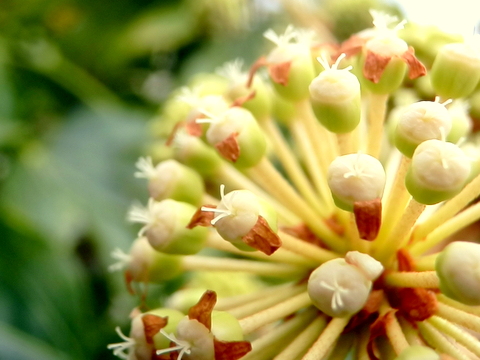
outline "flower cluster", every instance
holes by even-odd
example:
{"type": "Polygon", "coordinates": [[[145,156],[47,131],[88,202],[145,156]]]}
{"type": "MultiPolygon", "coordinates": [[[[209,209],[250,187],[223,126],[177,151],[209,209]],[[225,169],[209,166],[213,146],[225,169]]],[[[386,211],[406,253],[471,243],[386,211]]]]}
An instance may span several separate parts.
{"type": "Polygon", "coordinates": [[[125,342],[108,345],[119,358],[134,360],[173,359],[201,360],[382,359],[460,359],[480,359],[480,244],[476,243],[475,231],[465,231],[480,218],[480,204],[474,201],[480,194],[480,152],[469,108],[480,81],[480,47],[477,39],[445,45],[425,67],[405,40],[408,29],[394,17],[372,11],[374,27],[356,34],[342,44],[325,44],[311,32],[290,27],[280,36],[270,30],[264,34],[275,46],[244,72],[241,59],[228,64],[217,73],[202,76],[173,95],[154,124],[170,134],[159,137],[150,157],[139,159],[137,177],[147,179],[150,198],[146,207],[136,206],[130,211],[129,220],[143,225],[128,254],[116,249],[114,256],[120,261],[111,268],[124,271],[130,291],[136,283],[161,283],[188,272],[191,279],[160,308],[133,314],[129,338],[118,331],[125,342]],[[428,79],[418,91],[420,76],[428,79]],[[197,280],[208,273],[209,281],[197,280]]]}

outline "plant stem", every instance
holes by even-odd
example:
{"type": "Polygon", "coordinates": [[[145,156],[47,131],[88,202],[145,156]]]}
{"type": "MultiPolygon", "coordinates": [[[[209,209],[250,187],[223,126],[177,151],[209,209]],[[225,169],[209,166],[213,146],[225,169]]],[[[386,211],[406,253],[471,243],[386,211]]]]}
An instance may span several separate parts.
{"type": "Polygon", "coordinates": [[[292,152],[289,146],[272,120],[271,118],[262,123],[265,131],[272,143],[275,150],[275,154],[279,159],[287,174],[300,193],[317,212],[321,213],[323,217],[328,217],[328,210],[320,202],[311,184],[300,166],[296,157],[292,152]]]}
{"type": "Polygon", "coordinates": [[[271,263],[249,260],[244,260],[221,257],[211,257],[207,256],[193,255],[193,256],[184,256],[181,263],[186,271],[192,270],[215,271],[236,271],[251,273],[262,276],[267,276],[277,278],[289,278],[306,274],[305,268],[298,267],[290,265],[271,263]]]}
{"type": "Polygon", "coordinates": [[[448,321],[437,316],[432,316],[426,321],[439,330],[442,333],[451,337],[456,341],[460,343],[473,353],[479,357],[480,357],[480,344],[477,338],[462,330],[448,321]]]}
{"type": "Polygon", "coordinates": [[[418,225],[413,234],[413,239],[421,239],[460,211],[465,207],[480,194],[480,174],[468,184],[465,187],[461,192],[447,202],[436,212],[422,223],[418,225]]]}
{"type": "Polygon", "coordinates": [[[431,347],[442,353],[447,354],[458,360],[469,360],[470,358],[458,349],[455,345],[450,342],[446,340],[442,333],[441,333],[427,321],[417,322],[418,328],[423,337],[431,347]]]}
{"type": "Polygon", "coordinates": [[[278,304],[262,311],[239,320],[239,322],[244,334],[249,334],[263,326],[292,314],[304,307],[311,305],[311,301],[307,291],[278,304]]]}
{"type": "Polygon", "coordinates": [[[326,316],[322,315],[318,315],[315,320],[311,322],[309,326],[302,331],[289,345],[274,358],[274,360],[288,360],[295,359],[304,354],[308,349],[314,342],[325,328],[327,324],[326,316]]]}
{"type": "Polygon", "coordinates": [[[386,112],[386,108],[389,94],[380,94],[370,93],[369,103],[368,124],[368,138],[367,153],[372,156],[378,158],[380,153],[382,143],[383,135],[383,130],[386,112]]]}
{"type": "Polygon", "coordinates": [[[314,267],[318,264],[313,259],[305,257],[288,250],[283,246],[278,249],[271,255],[267,255],[259,251],[244,251],[239,249],[229,242],[220,237],[217,232],[212,232],[208,235],[206,246],[218,250],[228,252],[234,254],[261,260],[281,263],[293,265],[299,265],[305,267],[314,267]]]}
{"type": "Polygon", "coordinates": [[[335,343],[345,327],[348,323],[351,317],[343,317],[341,318],[333,318],[328,324],[317,340],[312,346],[302,360],[314,360],[323,359],[334,343],[335,343]]]}
{"type": "Polygon", "coordinates": [[[340,254],[319,247],[315,245],[299,239],[284,232],[279,231],[279,235],[282,241],[282,248],[284,248],[299,255],[303,256],[308,259],[314,260],[319,265],[327,261],[340,257],[340,254]]]}
{"type": "Polygon", "coordinates": [[[480,203],[479,203],[467,208],[449,220],[443,223],[427,235],[426,240],[415,242],[410,249],[411,255],[419,255],[427,251],[440,243],[449,236],[464,228],[480,219],[480,203]]]}
{"type": "Polygon", "coordinates": [[[270,356],[269,359],[272,359],[282,346],[282,344],[290,343],[290,339],[300,332],[315,316],[319,312],[314,308],[310,308],[310,309],[301,313],[279,325],[252,342],[252,351],[242,358],[242,360],[257,360],[259,352],[263,355],[265,351],[268,351],[270,356]]]}
{"type": "Polygon", "coordinates": [[[246,317],[264,310],[287,299],[295,296],[301,293],[306,291],[306,285],[302,286],[289,287],[283,290],[283,291],[270,296],[261,298],[257,300],[229,310],[230,314],[231,314],[237,318],[244,318],[246,317]]]}
{"type": "Polygon", "coordinates": [[[439,285],[439,280],[437,276],[435,271],[426,271],[422,272],[388,272],[385,277],[385,281],[387,285],[392,286],[398,287],[419,288],[423,288],[438,289],[439,285]]]}

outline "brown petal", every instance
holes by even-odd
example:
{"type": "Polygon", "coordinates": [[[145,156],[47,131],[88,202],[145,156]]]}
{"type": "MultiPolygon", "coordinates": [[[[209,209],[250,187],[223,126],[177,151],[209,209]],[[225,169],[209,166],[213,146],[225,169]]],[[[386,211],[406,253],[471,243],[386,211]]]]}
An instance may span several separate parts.
{"type": "Polygon", "coordinates": [[[360,238],[371,241],[377,237],[380,227],[381,223],[382,209],[381,199],[379,198],[372,200],[368,201],[354,202],[354,211],[356,223],[360,238]]]}
{"type": "Polygon", "coordinates": [[[202,136],[203,131],[202,129],[202,125],[196,122],[196,119],[201,117],[203,116],[200,116],[196,118],[190,121],[189,121],[185,124],[185,128],[188,134],[192,136],[198,137],[202,136]]]}
{"type": "Polygon", "coordinates": [[[217,296],[215,292],[208,289],[202,296],[198,303],[189,309],[188,314],[189,319],[193,319],[198,321],[202,324],[209,330],[211,330],[211,314],[215,305],[217,300],[217,296]]]}
{"type": "Polygon", "coordinates": [[[410,254],[406,249],[401,249],[397,251],[398,271],[415,271],[415,265],[413,257],[410,254]]]}
{"type": "Polygon", "coordinates": [[[221,341],[214,338],[215,360],[237,360],[241,358],[246,354],[252,350],[252,347],[249,341],[233,341],[231,342],[221,341]]]}
{"type": "Polygon", "coordinates": [[[292,61],[287,61],[289,62],[285,62],[276,64],[269,64],[268,67],[269,74],[271,78],[274,82],[284,86],[288,85],[289,75],[291,65],[292,61]]]}
{"type": "Polygon", "coordinates": [[[408,75],[410,79],[415,79],[426,74],[426,69],[424,65],[415,57],[413,47],[409,47],[409,48],[406,52],[402,54],[402,57],[408,65],[409,67],[409,71],[408,75]]]}
{"type": "MultiPolygon", "coordinates": [[[[212,226],[211,223],[215,215],[213,212],[209,211],[202,211],[200,207],[196,212],[195,212],[186,228],[191,229],[192,229],[197,226],[209,227],[212,226]]],[[[205,207],[214,209],[217,207],[214,205],[205,205],[202,207],[205,207]]]]}
{"type": "Polygon", "coordinates": [[[378,83],[386,67],[390,61],[392,57],[387,57],[376,54],[374,52],[368,51],[365,61],[363,72],[364,77],[374,83],[378,83]]]}
{"type": "Polygon", "coordinates": [[[285,226],[281,227],[282,231],[299,239],[317,246],[322,248],[326,248],[321,239],[315,234],[311,230],[306,224],[303,223],[298,225],[292,226],[285,226]]]}
{"type": "Polygon", "coordinates": [[[358,328],[366,323],[369,323],[375,320],[378,316],[378,312],[381,304],[384,298],[384,294],[382,290],[372,290],[363,308],[356,314],[352,318],[347,326],[344,331],[348,332],[358,328]]]}
{"type": "Polygon", "coordinates": [[[433,291],[422,288],[391,288],[386,290],[389,302],[392,307],[399,309],[399,313],[407,319],[412,322],[425,320],[435,314],[438,308],[438,304],[436,296],[433,291]]]}
{"type": "Polygon", "coordinates": [[[281,241],[279,237],[270,227],[267,222],[262,216],[258,216],[257,222],[254,226],[246,235],[242,237],[243,242],[248,245],[268,255],[272,254],[282,245],[281,241]]]}
{"type": "Polygon", "coordinates": [[[249,89],[252,85],[255,73],[257,72],[260,67],[268,65],[267,64],[266,58],[262,56],[252,65],[249,71],[249,73],[248,80],[246,85],[249,89]]]}
{"type": "Polygon", "coordinates": [[[345,53],[348,57],[356,54],[360,52],[362,49],[367,40],[364,38],[354,35],[348,39],[341,44],[339,49],[338,51],[338,55],[345,53]]]}
{"type": "Polygon", "coordinates": [[[237,139],[238,133],[233,133],[221,142],[217,143],[215,147],[224,158],[230,161],[235,162],[237,161],[240,154],[240,150],[239,145],[237,139]]]}
{"type": "Polygon", "coordinates": [[[250,93],[245,96],[238,98],[232,103],[231,107],[237,107],[241,106],[246,102],[256,97],[256,91],[251,91],[250,93]]]}
{"type": "Polygon", "coordinates": [[[132,286],[133,278],[133,277],[132,273],[128,270],[126,272],[125,270],[124,277],[125,281],[128,292],[132,295],[135,295],[135,292],[132,286]]]}
{"type": "Polygon", "coordinates": [[[168,324],[168,317],[162,317],[151,314],[146,314],[142,316],[142,320],[144,327],[144,331],[147,343],[149,344],[153,344],[153,337],[162,329],[168,324]]]}
{"type": "Polygon", "coordinates": [[[370,360],[381,360],[375,354],[375,340],[380,337],[386,335],[386,323],[388,319],[385,315],[387,315],[388,313],[380,317],[370,326],[370,336],[367,345],[367,352],[370,360]]]}

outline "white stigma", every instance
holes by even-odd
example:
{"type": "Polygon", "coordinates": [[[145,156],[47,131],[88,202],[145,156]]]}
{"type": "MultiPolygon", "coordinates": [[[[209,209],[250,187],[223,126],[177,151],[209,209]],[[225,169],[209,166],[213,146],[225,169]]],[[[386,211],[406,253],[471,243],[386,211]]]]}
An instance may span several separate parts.
{"type": "Polygon", "coordinates": [[[220,220],[233,214],[233,209],[231,208],[231,204],[224,201],[225,197],[225,185],[221,183],[220,188],[221,202],[225,205],[226,209],[211,208],[207,207],[202,207],[201,209],[202,211],[211,212],[215,213],[217,215],[211,221],[211,225],[213,226],[220,220]]]}
{"type": "Polygon", "coordinates": [[[135,172],[134,175],[137,178],[143,178],[150,179],[156,176],[156,171],[152,161],[151,157],[140,157],[138,161],[137,161],[135,165],[139,171],[135,172]]]}
{"type": "Polygon", "coordinates": [[[130,210],[128,214],[127,219],[132,222],[145,224],[146,225],[139,230],[138,236],[142,236],[148,228],[154,221],[154,211],[155,201],[153,198],[149,198],[147,208],[140,205],[133,205],[130,210]]]}
{"type": "Polygon", "coordinates": [[[176,98],[186,103],[192,107],[194,108],[198,107],[201,102],[200,89],[197,87],[191,89],[185,86],[180,89],[180,93],[176,98]]]}
{"type": "Polygon", "coordinates": [[[226,63],[223,66],[216,69],[216,73],[225,78],[229,80],[233,83],[240,83],[246,81],[247,77],[247,73],[242,71],[242,66],[243,68],[244,62],[242,58],[238,58],[234,60],[226,63]]]}
{"type": "Polygon", "coordinates": [[[353,66],[349,66],[346,68],[342,69],[338,69],[339,66],[341,61],[346,57],[346,53],[341,53],[338,57],[333,65],[331,67],[330,65],[326,54],[323,54],[319,57],[317,57],[317,60],[322,66],[325,70],[342,71],[349,71],[353,69],[353,66]]]}
{"type": "Polygon", "coordinates": [[[136,344],[135,340],[124,335],[121,330],[120,327],[116,326],[115,330],[119,336],[125,342],[109,344],[106,349],[112,350],[113,348],[113,354],[121,359],[128,359],[129,355],[129,354],[125,352],[136,345],[136,344]]]}
{"type": "Polygon", "coordinates": [[[265,38],[271,41],[279,47],[285,46],[292,43],[292,40],[296,39],[298,35],[298,32],[292,25],[288,25],[283,35],[278,35],[271,29],[268,30],[263,34],[265,38]]]}
{"type": "Polygon", "coordinates": [[[390,15],[381,11],[371,9],[370,11],[369,11],[373,19],[372,23],[378,31],[383,31],[396,32],[404,28],[404,25],[408,22],[404,19],[391,29],[390,26],[398,21],[398,17],[390,15]]]}
{"type": "Polygon", "coordinates": [[[175,346],[170,348],[158,350],[156,351],[156,355],[160,355],[168,353],[175,351],[179,351],[178,355],[177,360],[181,360],[184,354],[190,355],[191,351],[191,345],[189,342],[182,340],[177,339],[174,334],[168,334],[162,329],[161,328],[160,333],[172,342],[173,342],[178,346],[175,346]]]}
{"type": "Polygon", "coordinates": [[[349,290],[349,289],[342,287],[338,284],[336,279],[334,279],[332,285],[324,281],[321,281],[319,285],[333,292],[332,296],[331,305],[332,309],[335,311],[340,310],[343,308],[344,304],[342,297],[343,294],[348,294],[349,290]]]}
{"type": "Polygon", "coordinates": [[[110,272],[114,272],[119,271],[126,267],[131,261],[132,260],[132,256],[123,252],[120,248],[116,248],[111,252],[110,256],[114,259],[118,261],[108,267],[108,271],[110,272]]]}

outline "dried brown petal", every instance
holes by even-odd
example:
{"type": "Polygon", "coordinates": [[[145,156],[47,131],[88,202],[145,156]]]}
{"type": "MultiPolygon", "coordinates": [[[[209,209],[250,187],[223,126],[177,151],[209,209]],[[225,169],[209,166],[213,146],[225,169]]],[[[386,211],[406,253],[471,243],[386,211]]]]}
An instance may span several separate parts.
{"type": "Polygon", "coordinates": [[[290,61],[286,61],[288,62],[284,62],[276,64],[269,64],[268,67],[269,74],[271,78],[274,82],[284,86],[288,85],[290,68],[292,62],[290,61]]]}
{"type": "Polygon", "coordinates": [[[198,303],[189,309],[188,314],[189,319],[193,320],[193,319],[198,321],[202,324],[209,330],[211,330],[211,314],[215,305],[217,300],[217,296],[215,292],[208,289],[202,296],[198,303]]]}
{"type": "Polygon", "coordinates": [[[285,226],[281,227],[281,230],[286,233],[306,242],[313,244],[322,248],[326,248],[321,239],[315,234],[311,230],[306,224],[303,223],[298,225],[292,226],[285,226]]]}
{"type": "Polygon", "coordinates": [[[246,85],[249,89],[252,86],[255,73],[259,70],[258,69],[262,67],[267,65],[267,61],[265,57],[262,56],[252,65],[249,71],[249,73],[248,80],[246,85]]]}
{"type": "Polygon", "coordinates": [[[196,122],[196,119],[204,116],[199,116],[192,120],[187,122],[185,125],[185,128],[188,134],[192,136],[198,137],[202,136],[203,131],[202,129],[202,125],[196,122]]]}
{"type": "Polygon", "coordinates": [[[354,211],[356,223],[360,238],[363,239],[372,241],[377,237],[380,227],[381,223],[382,209],[381,199],[379,198],[372,200],[368,201],[354,202],[354,211]]]}
{"type": "MultiPolygon", "coordinates": [[[[197,226],[201,226],[206,227],[212,226],[211,223],[215,215],[212,211],[202,211],[200,207],[194,214],[192,218],[186,227],[186,228],[191,229],[192,229],[197,226]]],[[[204,205],[203,207],[215,209],[217,207],[214,205],[204,205]]]]}
{"type": "Polygon", "coordinates": [[[168,317],[162,317],[151,314],[146,314],[142,316],[142,320],[144,327],[144,331],[146,340],[148,344],[153,344],[153,337],[162,329],[168,324],[168,317]]]}
{"type": "Polygon", "coordinates": [[[392,307],[399,309],[399,314],[403,316],[407,320],[411,322],[423,321],[435,314],[438,308],[438,304],[436,296],[433,291],[422,288],[391,288],[386,290],[389,301],[392,307]]]}
{"type": "Polygon", "coordinates": [[[372,290],[364,306],[358,313],[354,315],[345,329],[344,332],[349,332],[358,328],[366,323],[374,321],[378,316],[378,312],[381,304],[384,298],[384,294],[382,290],[372,290]]]}
{"type": "Polygon", "coordinates": [[[237,360],[241,358],[246,354],[252,350],[252,347],[249,341],[233,341],[231,342],[221,341],[214,338],[215,360],[237,360]]]}
{"type": "Polygon", "coordinates": [[[246,235],[242,237],[243,242],[248,245],[268,255],[272,254],[282,245],[281,241],[279,237],[270,227],[267,222],[262,216],[258,216],[257,222],[254,226],[246,235]]]}
{"type": "Polygon", "coordinates": [[[406,249],[401,249],[397,251],[398,271],[415,271],[415,263],[413,258],[410,254],[406,249]]]}
{"type": "Polygon", "coordinates": [[[386,326],[388,321],[390,321],[387,315],[391,312],[388,313],[378,318],[370,327],[370,336],[367,345],[367,353],[370,360],[381,360],[375,354],[375,340],[380,337],[386,335],[386,326]]]}
{"type": "Polygon", "coordinates": [[[424,65],[415,57],[413,47],[409,47],[409,48],[403,55],[402,53],[402,57],[408,65],[409,69],[409,71],[408,75],[410,79],[415,79],[426,74],[426,69],[424,65]]]}
{"type": "Polygon", "coordinates": [[[371,51],[367,51],[367,55],[365,61],[363,72],[364,77],[374,83],[378,83],[384,71],[391,59],[391,57],[382,56],[375,53],[371,51]]]}
{"type": "Polygon", "coordinates": [[[128,270],[126,270],[124,274],[124,277],[126,285],[128,291],[131,295],[135,295],[135,292],[132,286],[133,278],[133,277],[132,273],[128,270]]]}
{"type": "Polygon", "coordinates": [[[215,147],[224,158],[230,161],[235,162],[237,161],[240,154],[240,148],[237,139],[238,133],[235,132],[222,141],[216,144],[215,147]]]}
{"type": "Polygon", "coordinates": [[[251,91],[250,93],[245,96],[238,98],[232,103],[231,107],[237,107],[241,106],[246,102],[256,97],[256,91],[251,91]]]}
{"type": "Polygon", "coordinates": [[[338,51],[338,55],[345,53],[348,57],[356,54],[360,52],[365,44],[367,40],[367,39],[354,35],[348,39],[341,44],[339,49],[338,51]]]}

